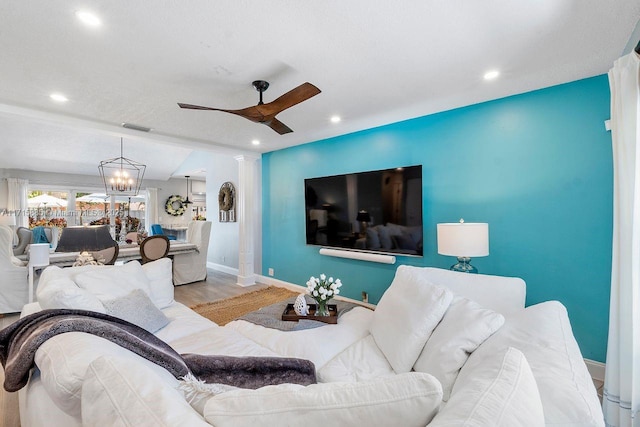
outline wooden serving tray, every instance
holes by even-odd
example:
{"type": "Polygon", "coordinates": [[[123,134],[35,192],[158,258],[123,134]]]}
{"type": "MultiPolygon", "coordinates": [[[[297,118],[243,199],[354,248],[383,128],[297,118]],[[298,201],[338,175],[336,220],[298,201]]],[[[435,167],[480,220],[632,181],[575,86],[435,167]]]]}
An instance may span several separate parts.
{"type": "Polygon", "coordinates": [[[310,314],[306,316],[297,315],[294,309],[294,304],[289,303],[286,307],[282,315],[282,321],[298,321],[301,319],[313,320],[322,322],[330,324],[337,324],[338,320],[338,315],[337,306],[334,304],[329,304],[327,305],[330,315],[331,316],[315,316],[316,304],[308,304],[310,314]]]}

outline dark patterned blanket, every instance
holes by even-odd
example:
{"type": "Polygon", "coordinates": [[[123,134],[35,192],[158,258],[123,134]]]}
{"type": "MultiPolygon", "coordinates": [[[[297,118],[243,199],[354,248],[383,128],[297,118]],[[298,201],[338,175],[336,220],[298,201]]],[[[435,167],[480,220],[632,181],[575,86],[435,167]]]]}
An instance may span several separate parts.
{"type": "Polygon", "coordinates": [[[16,391],[26,385],[29,377],[29,371],[34,365],[35,354],[40,345],[54,336],[68,332],[84,332],[104,338],[149,360],[164,368],[179,379],[190,373],[199,379],[208,383],[218,383],[254,389],[267,385],[290,383],[305,385],[316,383],[315,366],[311,361],[292,358],[211,356],[191,354],[180,355],[169,345],[144,329],[119,318],[91,311],[62,309],[42,311],[29,315],[0,331],[0,361],[5,371],[4,389],[10,392],[16,391]]]}

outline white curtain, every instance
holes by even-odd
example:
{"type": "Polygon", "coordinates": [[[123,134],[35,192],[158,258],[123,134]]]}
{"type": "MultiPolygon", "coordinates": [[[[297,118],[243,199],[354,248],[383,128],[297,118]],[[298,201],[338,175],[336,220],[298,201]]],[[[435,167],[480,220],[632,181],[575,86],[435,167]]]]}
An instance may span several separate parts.
{"type": "Polygon", "coordinates": [[[611,120],[614,173],[614,201],[613,246],[610,312],[605,381],[603,396],[603,409],[607,426],[640,426],[640,147],[640,62],[637,53],[633,52],[616,61],[609,73],[611,92],[611,120]]]}
{"type": "Polygon", "coordinates": [[[159,222],[158,207],[158,188],[147,188],[146,191],[145,221],[145,227],[146,231],[150,233],[150,229],[152,224],[156,224],[159,222]]]}
{"type": "Polygon", "coordinates": [[[28,227],[28,206],[27,202],[28,190],[28,180],[24,179],[11,178],[7,178],[8,186],[8,196],[7,211],[14,211],[16,216],[16,225],[19,226],[28,227]]]}

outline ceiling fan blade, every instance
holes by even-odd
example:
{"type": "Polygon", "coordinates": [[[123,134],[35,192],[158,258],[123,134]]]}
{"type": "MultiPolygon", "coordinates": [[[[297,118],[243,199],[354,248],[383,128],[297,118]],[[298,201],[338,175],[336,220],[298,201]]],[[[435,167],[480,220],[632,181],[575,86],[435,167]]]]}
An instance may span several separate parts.
{"type": "Polygon", "coordinates": [[[264,116],[274,116],[282,111],[306,100],[322,92],[317,87],[310,83],[306,82],[301,85],[282,95],[273,101],[262,105],[258,105],[257,107],[264,116]]]}
{"type": "MultiPolygon", "coordinates": [[[[219,109],[201,106],[189,104],[182,103],[178,103],[179,107],[185,109],[207,110],[219,110],[219,109]]],[[[224,111],[226,110],[221,110],[224,111]]]]}
{"type": "Polygon", "coordinates": [[[257,109],[257,106],[253,106],[238,110],[233,110],[216,108],[194,105],[190,104],[178,103],[181,108],[199,110],[220,111],[237,115],[248,119],[255,122],[264,122],[266,119],[264,115],[257,109]]]}
{"type": "Polygon", "coordinates": [[[270,122],[266,123],[268,126],[281,135],[293,132],[293,130],[275,118],[273,118],[270,122]]]}

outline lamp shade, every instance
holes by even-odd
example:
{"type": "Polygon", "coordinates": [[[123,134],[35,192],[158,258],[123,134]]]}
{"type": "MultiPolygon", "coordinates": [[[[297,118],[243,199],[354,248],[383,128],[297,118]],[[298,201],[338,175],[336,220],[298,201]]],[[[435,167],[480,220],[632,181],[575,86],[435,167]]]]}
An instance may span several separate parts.
{"type": "Polygon", "coordinates": [[[49,255],[50,245],[46,243],[41,243],[37,244],[30,244],[29,249],[29,264],[32,266],[44,266],[49,265],[49,255]]]}
{"type": "Polygon", "coordinates": [[[366,211],[364,210],[362,210],[358,212],[356,220],[360,222],[370,222],[371,220],[370,214],[366,211]]]}
{"type": "Polygon", "coordinates": [[[12,226],[16,225],[16,219],[14,215],[0,215],[0,225],[12,226]]]}
{"type": "Polygon", "coordinates": [[[489,250],[488,223],[469,223],[461,222],[459,223],[445,223],[437,224],[438,253],[442,255],[461,257],[470,257],[489,256],[489,250]]]}
{"type": "Polygon", "coordinates": [[[70,252],[97,251],[112,247],[116,243],[111,237],[109,225],[95,225],[93,226],[76,226],[66,227],[60,237],[58,244],[56,248],[56,252],[70,252]]]}

